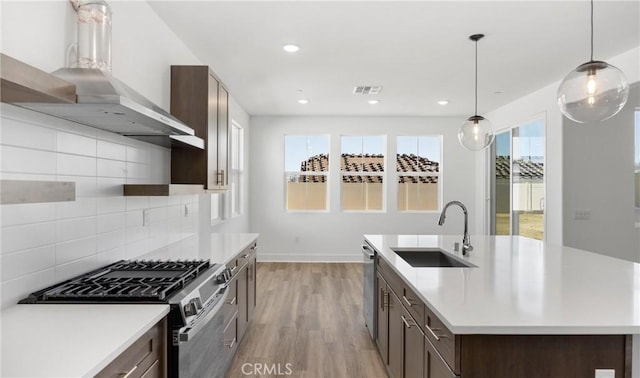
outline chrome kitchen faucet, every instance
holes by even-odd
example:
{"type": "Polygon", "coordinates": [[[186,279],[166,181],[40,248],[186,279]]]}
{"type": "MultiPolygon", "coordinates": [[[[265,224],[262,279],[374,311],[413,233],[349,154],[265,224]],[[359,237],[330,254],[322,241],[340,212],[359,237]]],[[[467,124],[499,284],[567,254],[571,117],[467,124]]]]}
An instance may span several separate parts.
{"type": "Polygon", "coordinates": [[[446,204],[441,213],[438,221],[438,225],[442,226],[444,224],[446,217],[446,212],[449,206],[453,205],[457,205],[463,210],[464,216],[464,234],[462,244],[462,251],[463,255],[467,255],[471,251],[473,250],[473,246],[470,243],[470,238],[468,232],[468,212],[466,206],[462,202],[458,201],[451,201],[446,204]]]}

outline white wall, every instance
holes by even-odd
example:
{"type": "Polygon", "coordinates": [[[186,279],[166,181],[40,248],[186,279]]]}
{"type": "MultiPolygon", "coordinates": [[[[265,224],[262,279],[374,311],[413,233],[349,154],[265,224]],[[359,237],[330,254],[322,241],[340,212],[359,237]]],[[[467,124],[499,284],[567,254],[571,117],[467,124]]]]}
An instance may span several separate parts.
{"type": "Polygon", "coordinates": [[[636,228],[635,209],[634,161],[635,151],[634,141],[635,131],[635,109],[640,106],[640,82],[632,86],[628,104],[614,117],[599,124],[578,124],[567,119],[564,123],[564,170],[565,174],[564,191],[564,241],[567,246],[593,251],[640,263],[640,246],[638,239],[640,228],[636,228]],[[590,215],[589,219],[575,219],[574,215],[577,210],[589,211],[590,215]]]}
{"type": "MultiPolygon", "coordinates": [[[[564,218],[572,214],[564,214],[563,199],[565,177],[563,173],[563,159],[564,155],[563,146],[563,118],[556,102],[556,94],[561,78],[557,81],[502,107],[487,113],[485,117],[490,120],[498,131],[525,123],[530,120],[541,116],[545,118],[546,146],[545,177],[547,185],[546,194],[546,241],[553,244],[568,244],[563,238],[563,227],[574,222],[563,222],[564,218]]],[[[635,48],[629,51],[606,60],[624,71],[630,82],[637,81],[640,77],[638,62],[640,48],[635,48]]],[[[485,204],[489,194],[486,188],[487,167],[488,155],[481,155],[476,161],[476,180],[479,190],[476,198],[476,202],[485,204]]],[[[488,218],[488,208],[485,206],[485,212],[476,217],[477,226],[481,228],[488,218]]],[[[599,233],[592,233],[593,237],[598,237],[599,233]]],[[[568,66],[567,73],[573,68],[568,66]]]]}
{"type": "MultiPolygon", "coordinates": [[[[0,273],[1,307],[9,306],[28,293],[122,258],[134,258],[146,252],[197,233],[200,223],[198,196],[157,197],[122,197],[122,183],[168,183],[170,179],[170,150],[2,103],[0,119],[0,176],[5,179],[33,179],[76,182],[78,199],[74,202],[14,205],[0,205],[0,273]],[[149,225],[142,226],[142,211],[149,208],[149,225]],[[185,216],[185,205],[189,215],[185,216]]],[[[195,56],[173,33],[145,2],[113,2],[113,74],[164,109],[170,109],[170,64],[202,64],[195,56]]],[[[44,2],[1,2],[1,52],[46,71],[52,71],[65,65],[65,52],[68,45],[75,41],[75,14],[69,2],[60,0],[44,2]]],[[[218,232],[248,232],[247,216],[219,225],[211,230],[218,232]]],[[[229,117],[242,119],[248,129],[250,119],[245,111],[232,100],[229,117]]]]}
{"type": "MultiPolygon", "coordinates": [[[[340,153],[340,135],[387,135],[387,157],[396,155],[395,137],[401,135],[443,134],[443,160],[442,164],[444,201],[459,200],[466,204],[472,216],[476,211],[474,196],[474,154],[461,147],[457,139],[457,129],[464,119],[413,117],[252,117],[251,164],[251,230],[260,233],[261,252],[259,256],[262,260],[291,261],[360,261],[362,255],[359,248],[363,234],[437,234],[459,234],[462,239],[463,223],[462,210],[455,208],[450,208],[444,228],[436,225],[439,212],[419,213],[397,213],[396,195],[397,185],[386,174],[387,209],[386,213],[366,212],[355,213],[340,211],[339,172],[334,169],[329,172],[329,192],[330,212],[301,212],[289,213],[285,211],[284,174],[284,134],[331,134],[330,166],[338,166],[340,153]]],[[[388,169],[395,169],[395,162],[393,158],[387,165],[388,169]]],[[[471,224],[471,234],[476,229],[471,224]]]]}

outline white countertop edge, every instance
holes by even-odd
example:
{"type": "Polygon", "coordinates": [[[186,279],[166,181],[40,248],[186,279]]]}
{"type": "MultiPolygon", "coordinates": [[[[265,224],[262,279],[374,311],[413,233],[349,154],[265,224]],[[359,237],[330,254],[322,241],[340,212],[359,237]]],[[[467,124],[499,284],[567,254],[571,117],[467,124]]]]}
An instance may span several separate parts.
{"type": "MultiPolygon", "coordinates": [[[[567,335],[593,334],[606,335],[640,335],[640,327],[634,326],[624,326],[580,325],[570,326],[562,325],[558,326],[538,325],[487,326],[477,325],[460,325],[456,326],[452,325],[446,317],[441,314],[435,306],[430,303],[416,287],[405,279],[403,274],[399,271],[392,262],[388,260],[384,253],[378,253],[404,282],[408,286],[414,291],[424,303],[442,322],[453,334],[493,334],[497,335],[518,334],[523,335],[527,334],[536,335],[558,335],[562,334],[567,335]]],[[[372,247],[375,243],[368,236],[374,236],[365,234],[363,237],[372,247]]],[[[456,269],[467,269],[465,268],[445,268],[449,270],[456,269]]]]}
{"type": "MultiPolygon", "coordinates": [[[[243,243],[238,244],[239,248],[238,246],[236,253],[232,255],[227,256],[227,258],[223,261],[219,262],[215,262],[223,265],[227,265],[234,257],[245,249],[253,243],[257,241],[259,234],[257,233],[245,233],[241,234],[238,234],[247,237],[246,241],[243,243]]],[[[217,234],[219,235],[225,235],[223,234],[217,234]]],[[[216,235],[216,234],[211,234],[213,235],[211,236],[216,235]]]]}
{"type": "Polygon", "coordinates": [[[471,335],[475,334],[492,335],[640,335],[640,329],[636,327],[610,326],[537,326],[533,325],[529,326],[463,326],[453,327],[447,322],[443,321],[449,330],[456,335],[471,335]]]}
{"type": "Polygon", "coordinates": [[[122,344],[102,361],[91,370],[86,373],[82,378],[87,378],[94,377],[112,362],[136,341],[166,316],[169,312],[169,305],[158,305],[164,307],[162,311],[152,318],[149,318],[149,322],[135,333],[130,335],[129,339],[124,343],[122,344]]]}

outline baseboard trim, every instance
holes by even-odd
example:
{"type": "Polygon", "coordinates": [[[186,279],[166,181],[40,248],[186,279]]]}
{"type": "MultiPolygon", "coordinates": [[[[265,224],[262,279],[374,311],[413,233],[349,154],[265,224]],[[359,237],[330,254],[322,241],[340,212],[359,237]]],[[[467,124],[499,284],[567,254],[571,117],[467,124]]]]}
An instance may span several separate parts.
{"type": "Polygon", "coordinates": [[[363,259],[361,254],[295,254],[297,255],[289,254],[266,254],[259,251],[257,255],[257,262],[291,262],[320,263],[361,263],[363,259]]]}

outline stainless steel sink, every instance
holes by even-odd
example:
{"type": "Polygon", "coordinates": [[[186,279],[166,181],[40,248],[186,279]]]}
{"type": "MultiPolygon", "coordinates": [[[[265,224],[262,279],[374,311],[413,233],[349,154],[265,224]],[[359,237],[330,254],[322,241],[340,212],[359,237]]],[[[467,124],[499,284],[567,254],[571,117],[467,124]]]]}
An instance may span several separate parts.
{"type": "Polygon", "coordinates": [[[465,262],[457,257],[443,250],[436,248],[391,248],[395,253],[413,267],[437,267],[444,268],[451,267],[458,268],[475,267],[475,265],[465,262]]]}

